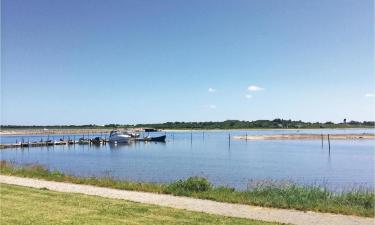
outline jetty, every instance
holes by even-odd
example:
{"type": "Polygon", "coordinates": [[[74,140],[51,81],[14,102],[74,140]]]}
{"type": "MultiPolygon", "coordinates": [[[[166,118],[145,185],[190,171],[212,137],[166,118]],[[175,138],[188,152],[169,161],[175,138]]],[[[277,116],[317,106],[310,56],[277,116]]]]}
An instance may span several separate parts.
{"type": "MultiPolygon", "coordinates": [[[[50,146],[59,145],[69,145],[80,144],[79,141],[68,140],[66,141],[52,141],[34,142],[21,142],[5,144],[0,144],[0,149],[11,148],[15,148],[34,147],[50,146]]],[[[89,143],[88,141],[87,143],[89,143]]]]}
{"type": "MultiPolygon", "coordinates": [[[[13,148],[19,148],[40,147],[46,146],[65,145],[74,145],[78,144],[79,145],[106,145],[107,143],[111,143],[109,139],[97,137],[92,139],[87,139],[81,138],[78,140],[73,140],[69,139],[67,140],[61,139],[58,141],[51,140],[43,141],[36,141],[32,142],[28,141],[26,142],[22,142],[10,143],[0,144],[0,149],[13,148]]],[[[156,137],[152,137],[134,138],[130,139],[130,142],[165,142],[166,136],[167,135],[161,135],[163,136],[156,137]]],[[[118,143],[114,143],[112,144],[116,144],[118,143]]]]}

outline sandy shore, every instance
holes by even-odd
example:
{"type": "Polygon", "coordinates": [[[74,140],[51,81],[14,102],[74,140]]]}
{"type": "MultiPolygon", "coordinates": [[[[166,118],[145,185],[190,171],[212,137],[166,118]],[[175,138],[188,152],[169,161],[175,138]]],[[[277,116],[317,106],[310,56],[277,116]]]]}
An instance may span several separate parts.
{"type": "MultiPolygon", "coordinates": [[[[311,139],[309,140],[316,139],[321,139],[322,135],[320,134],[283,134],[279,135],[259,135],[237,136],[232,137],[236,140],[288,140],[294,140],[311,139]]],[[[375,139],[375,135],[373,134],[331,134],[330,133],[329,138],[335,140],[357,139],[375,139]]],[[[323,135],[324,140],[325,139],[327,139],[328,135],[323,135]]]]}

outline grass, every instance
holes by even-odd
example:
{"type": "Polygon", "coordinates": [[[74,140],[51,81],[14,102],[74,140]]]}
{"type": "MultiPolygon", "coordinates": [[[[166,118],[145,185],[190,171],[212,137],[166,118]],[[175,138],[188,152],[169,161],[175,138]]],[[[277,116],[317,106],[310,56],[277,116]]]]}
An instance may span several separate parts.
{"type": "Polygon", "coordinates": [[[135,225],[140,224],[144,225],[151,224],[216,224],[259,225],[276,224],[253,220],[234,218],[214,215],[164,207],[150,205],[100,197],[77,194],[56,192],[44,189],[36,189],[11,185],[1,184],[0,193],[0,198],[1,202],[0,209],[1,224],[10,224],[14,225],[21,224],[37,224],[41,225],[48,224],[109,224],[130,224],[135,225]]]}
{"type": "Polygon", "coordinates": [[[362,216],[367,217],[374,217],[374,212],[375,192],[367,190],[354,190],[350,192],[334,193],[318,186],[301,186],[296,184],[290,183],[286,185],[275,185],[271,182],[267,184],[258,185],[251,189],[244,191],[236,191],[235,189],[226,187],[214,187],[207,179],[198,177],[192,177],[185,180],[181,180],[168,184],[163,184],[125,181],[118,180],[108,177],[101,178],[91,177],[77,177],[64,174],[58,171],[50,171],[39,165],[32,165],[19,167],[4,161],[0,161],[0,174],[36,178],[64,182],[93,185],[118,189],[170,194],[204,199],[208,199],[222,202],[237,203],[260,206],[279,208],[295,209],[305,211],[309,210],[313,211],[362,216]]]}

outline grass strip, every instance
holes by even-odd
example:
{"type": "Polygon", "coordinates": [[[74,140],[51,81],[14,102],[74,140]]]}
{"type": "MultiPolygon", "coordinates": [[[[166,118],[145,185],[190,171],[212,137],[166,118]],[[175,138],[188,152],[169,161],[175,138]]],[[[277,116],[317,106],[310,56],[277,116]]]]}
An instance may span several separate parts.
{"type": "Polygon", "coordinates": [[[292,183],[284,186],[273,185],[271,181],[268,185],[261,185],[245,191],[238,191],[233,188],[223,187],[214,187],[207,179],[200,177],[191,177],[185,180],[181,180],[168,184],[137,182],[118,180],[108,177],[79,177],[66,174],[56,171],[50,171],[42,166],[36,164],[24,166],[17,166],[11,163],[4,161],[0,161],[0,174],[42,179],[46,180],[79,184],[84,184],[118,189],[168,194],[214,200],[214,201],[245,204],[268,207],[291,209],[306,211],[326,212],[349,215],[354,215],[368,217],[374,217],[374,211],[375,193],[371,190],[361,190],[361,189],[338,193],[331,192],[325,188],[317,186],[304,186],[292,183]]]}
{"type": "Polygon", "coordinates": [[[253,220],[236,218],[220,216],[171,208],[131,202],[127,201],[80,194],[53,192],[45,189],[37,189],[13,185],[1,184],[0,193],[0,210],[1,224],[10,224],[14,225],[23,224],[37,224],[41,225],[58,224],[104,224],[102,225],[121,224],[143,225],[152,224],[163,224],[167,225],[172,224],[212,224],[259,225],[266,225],[277,224],[253,220]]]}

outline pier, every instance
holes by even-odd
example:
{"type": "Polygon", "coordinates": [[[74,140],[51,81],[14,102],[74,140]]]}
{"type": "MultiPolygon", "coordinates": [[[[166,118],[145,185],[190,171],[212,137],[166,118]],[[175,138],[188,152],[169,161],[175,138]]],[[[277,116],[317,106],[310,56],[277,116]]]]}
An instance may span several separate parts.
{"type": "Polygon", "coordinates": [[[19,148],[38,147],[46,146],[65,145],[86,144],[105,144],[109,141],[107,140],[103,140],[99,143],[94,140],[95,139],[91,140],[87,139],[88,140],[80,141],[71,140],[53,141],[33,142],[22,142],[6,144],[0,144],[0,149],[11,148],[19,148]]]}
{"type": "MultiPolygon", "coordinates": [[[[46,146],[65,145],[77,145],[75,144],[82,145],[104,145],[108,143],[111,143],[108,139],[104,138],[105,139],[98,137],[91,139],[87,139],[81,138],[78,140],[73,140],[69,139],[69,140],[60,139],[59,141],[49,140],[45,141],[25,142],[18,142],[14,143],[0,144],[0,149],[13,148],[19,148],[40,147],[46,146]]],[[[166,135],[162,135],[164,136],[155,137],[133,138],[128,141],[130,142],[165,142],[166,135]]],[[[113,144],[117,144],[116,142],[113,144]]]]}

